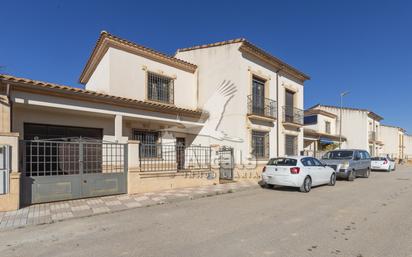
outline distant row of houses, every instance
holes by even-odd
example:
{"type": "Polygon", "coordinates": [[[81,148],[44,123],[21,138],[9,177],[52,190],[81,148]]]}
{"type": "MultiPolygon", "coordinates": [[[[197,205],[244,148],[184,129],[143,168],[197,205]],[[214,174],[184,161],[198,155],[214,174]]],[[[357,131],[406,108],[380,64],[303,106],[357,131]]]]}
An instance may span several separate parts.
{"type": "Polygon", "coordinates": [[[408,135],[405,130],[399,127],[381,124],[383,117],[367,109],[349,108],[342,108],[335,106],[331,106],[319,104],[310,108],[305,111],[304,142],[304,149],[305,154],[311,154],[316,156],[320,156],[328,150],[339,148],[354,148],[367,150],[373,156],[388,156],[392,158],[400,160],[412,158],[412,135],[408,135]],[[339,117],[342,110],[342,118],[339,117]]]}
{"type": "Polygon", "coordinates": [[[28,204],[113,194],[136,193],[190,186],[219,183],[219,179],[258,179],[262,168],[271,157],[303,154],[317,154],[336,147],[338,142],[342,142],[341,146],[369,150],[373,156],[388,154],[397,158],[403,158],[410,154],[410,139],[403,131],[380,125],[382,117],[368,110],[343,108],[342,136],[337,132],[340,126],[339,109],[331,106],[318,105],[304,111],[304,83],[309,76],[244,39],[238,39],[179,49],[173,57],[102,31],[78,80],[85,87],[81,88],[7,75],[0,75],[0,165],[0,185],[0,210],[15,209],[22,204],[28,204]]]}

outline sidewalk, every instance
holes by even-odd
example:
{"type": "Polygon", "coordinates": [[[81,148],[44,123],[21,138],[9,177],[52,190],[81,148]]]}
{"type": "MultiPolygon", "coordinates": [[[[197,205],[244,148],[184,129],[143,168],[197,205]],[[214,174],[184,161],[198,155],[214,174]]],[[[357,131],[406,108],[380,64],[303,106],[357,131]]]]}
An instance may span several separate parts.
{"type": "Polygon", "coordinates": [[[102,213],[109,213],[124,210],[161,204],[170,203],[186,200],[201,198],[215,195],[235,192],[258,187],[257,182],[240,182],[236,183],[232,183],[198,187],[177,189],[157,192],[132,195],[121,195],[92,198],[34,205],[20,209],[16,211],[4,212],[0,212],[0,231],[30,225],[45,224],[72,218],[76,218],[90,216],[102,213]]]}

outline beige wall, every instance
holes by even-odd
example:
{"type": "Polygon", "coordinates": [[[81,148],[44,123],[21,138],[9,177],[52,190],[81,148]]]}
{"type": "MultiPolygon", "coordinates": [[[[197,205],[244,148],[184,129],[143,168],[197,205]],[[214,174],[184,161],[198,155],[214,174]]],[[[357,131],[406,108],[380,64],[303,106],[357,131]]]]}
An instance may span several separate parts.
{"type": "Polygon", "coordinates": [[[10,132],[10,108],[9,102],[7,97],[3,95],[0,95],[0,133],[3,132],[10,132]]]}
{"type": "Polygon", "coordinates": [[[314,114],[317,115],[317,124],[305,125],[305,128],[313,129],[314,130],[321,133],[326,133],[326,122],[330,122],[330,134],[333,135],[338,135],[339,133],[338,129],[337,128],[337,120],[338,119],[327,116],[320,114],[314,114]]]}
{"type": "Polygon", "coordinates": [[[16,133],[0,133],[0,145],[7,145],[11,146],[11,169],[9,185],[9,194],[0,195],[0,211],[6,211],[17,210],[20,206],[20,179],[21,175],[19,169],[19,164],[18,134],[16,133]]]}
{"type": "MultiPolygon", "coordinates": [[[[347,138],[346,144],[346,148],[350,148],[361,149],[369,151],[368,124],[368,113],[364,111],[343,109],[342,112],[342,135],[347,138]]],[[[339,116],[340,110],[339,108],[334,108],[323,106],[318,106],[317,109],[321,109],[339,116]]],[[[339,131],[339,117],[338,120],[336,126],[339,131]]]]}
{"type": "Polygon", "coordinates": [[[380,139],[383,141],[384,145],[383,150],[381,154],[385,156],[388,155],[394,158],[402,158],[404,157],[400,155],[401,153],[401,146],[402,148],[399,136],[403,137],[404,136],[402,130],[396,127],[381,125],[380,128],[380,139]]]}
{"type": "MultiPolygon", "coordinates": [[[[303,109],[303,97],[304,93],[303,84],[297,82],[287,76],[279,75],[279,99],[278,120],[274,122],[260,121],[252,120],[247,118],[247,96],[251,94],[252,85],[251,81],[253,74],[266,80],[266,97],[276,101],[277,99],[276,85],[277,75],[277,70],[273,67],[252,56],[243,53],[239,51],[240,43],[236,43],[214,47],[199,49],[191,51],[177,52],[176,57],[198,65],[199,89],[199,106],[209,112],[213,116],[219,118],[219,111],[215,105],[209,103],[210,99],[213,99],[213,95],[222,83],[227,82],[236,86],[236,92],[233,97],[226,106],[223,118],[220,123],[218,129],[233,137],[241,138],[243,142],[235,142],[227,140],[208,140],[212,144],[226,145],[234,147],[238,162],[247,160],[251,152],[251,134],[252,130],[264,131],[269,132],[269,137],[270,145],[269,156],[274,157],[284,155],[285,151],[284,141],[287,134],[298,136],[298,151],[303,150],[303,130],[286,128],[282,123],[282,107],[284,103],[286,88],[296,92],[295,97],[295,104],[297,108],[303,109]],[[279,154],[277,151],[277,127],[279,124],[279,154]]],[[[207,139],[199,137],[195,141],[200,142],[207,139]]]]}
{"type": "Polygon", "coordinates": [[[404,152],[405,158],[409,159],[410,161],[412,158],[412,135],[405,134],[404,137],[405,150],[404,152]]]}
{"type": "Polygon", "coordinates": [[[147,81],[146,76],[147,71],[174,78],[174,104],[179,107],[193,109],[197,109],[197,78],[195,73],[190,73],[168,65],[114,48],[109,48],[86,85],[86,89],[92,90],[118,96],[140,100],[147,100],[146,94],[147,89],[146,85],[147,81]]]}

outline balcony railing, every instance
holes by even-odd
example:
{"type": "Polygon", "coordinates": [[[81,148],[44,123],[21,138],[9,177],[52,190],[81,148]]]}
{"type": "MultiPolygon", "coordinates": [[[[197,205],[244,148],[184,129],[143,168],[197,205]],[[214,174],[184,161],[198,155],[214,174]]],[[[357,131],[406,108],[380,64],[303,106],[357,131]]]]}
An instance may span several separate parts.
{"type": "Polygon", "coordinates": [[[276,118],[277,116],[277,112],[276,101],[266,98],[258,99],[254,98],[251,94],[247,97],[248,99],[248,114],[253,115],[263,116],[265,117],[276,118]]]}
{"type": "Polygon", "coordinates": [[[292,106],[283,106],[282,109],[283,118],[283,122],[292,123],[300,125],[303,125],[304,123],[304,111],[301,109],[296,108],[292,106]]]}
{"type": "Polygon", "coordinates": [[[378,141],[378,137],[376,132],[374,131],[369,131],[369,140],[372,141],[378,141]]]}

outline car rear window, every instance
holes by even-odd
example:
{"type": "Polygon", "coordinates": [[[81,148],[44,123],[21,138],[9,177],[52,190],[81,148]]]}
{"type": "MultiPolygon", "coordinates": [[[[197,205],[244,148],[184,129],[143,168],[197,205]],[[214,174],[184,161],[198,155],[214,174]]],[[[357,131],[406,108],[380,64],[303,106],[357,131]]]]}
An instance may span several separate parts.
{"type": "Polygon", "coordinates": [[[324,159],[352,159],[353,153],[353,151],[332,151],[327,153],[321,158],[324,159]]]}
{"type": "Polygon", "coordinates": [[[373,161],[383,161],[386,159],[382,157],[374,157],[370,159],[373,161]]]}
{"type": "Polygon", "coordinates": [[[267,165],[282,166],[296,166],[297,162],[297,160],[296,159],[288,158],[272,158],[274,159],[270,159],[267,165]]]}

